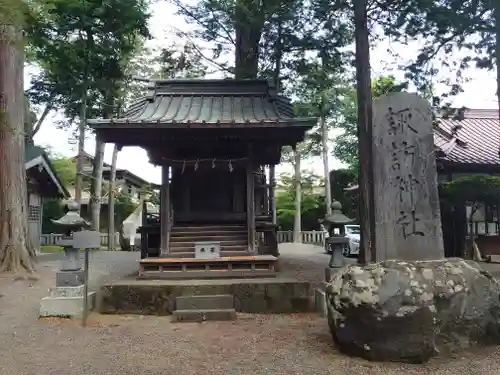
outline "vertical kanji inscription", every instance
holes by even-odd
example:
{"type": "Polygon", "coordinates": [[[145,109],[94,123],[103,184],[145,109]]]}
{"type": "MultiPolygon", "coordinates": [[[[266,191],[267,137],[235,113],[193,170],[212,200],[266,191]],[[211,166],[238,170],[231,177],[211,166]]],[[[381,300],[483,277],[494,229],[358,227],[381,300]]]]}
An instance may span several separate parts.
{"type": "Polygon", "coordinates": [[[421,260],[439,259],[444,256],[437,185],[437,178],[431,107],[427,101],[414,94],[402,93],[390,93],[374,100],[373,109],[373,181],[375,212],[375,251],[377,261],[388,259],[421,260]]]}

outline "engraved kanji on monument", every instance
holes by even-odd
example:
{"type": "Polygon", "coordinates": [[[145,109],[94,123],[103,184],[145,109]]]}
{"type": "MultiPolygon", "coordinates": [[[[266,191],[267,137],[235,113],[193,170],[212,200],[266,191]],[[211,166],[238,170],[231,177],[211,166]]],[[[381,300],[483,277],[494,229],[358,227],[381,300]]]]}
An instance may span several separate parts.
{"type": "Polygon", "coordinates": [[[434,146],[431,108],[429,103],[415,94],[405,93],[390,93],[375,100],[373,107],[373,153],[376,247],[377,261],[389,259],[416,260],[440,259],[444,257],[434,146]]]}

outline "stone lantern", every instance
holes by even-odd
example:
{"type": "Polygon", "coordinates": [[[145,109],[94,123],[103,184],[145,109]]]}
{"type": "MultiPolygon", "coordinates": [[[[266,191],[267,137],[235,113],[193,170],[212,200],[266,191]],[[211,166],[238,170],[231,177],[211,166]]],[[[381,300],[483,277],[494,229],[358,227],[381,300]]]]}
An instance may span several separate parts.
{"type": "Polygon", "coordinates": [[[73,232],[79,231],[84,229],[90,227],[90,223],[89,223],[79,215],[80,205],[75,201],[69,201],[66,206],[68,211],[64,216],[57,220],[51,220],[54,224],[60,227],[63,234],[63,238],[57,244],[64,247],[64,257],[61,264],[60,272],[57,273],[56,278],[56,286],[76,286],[83,285],[84,281],[84,276],[80,260],[80,253],[79,249],[73,247],[73,232]]]}
{"type": "Polygon", "coordinates": [[[94,292],[88,292],[86,288],[85,272],[82,268],[79,255],[81,246],[75,244],[75,233],[85,233],[81,231],[85,228],[91,225],[79,215],[79,204],[73,201],[67,204],[68,211],[64,216],[57,220],[52,220],[53,223],[61,228],[64,234],[63,238],[57,243],[64,247],[64,258],[62,259],[60,271],[56,273],[56,287],[49,290],[49,296],[41,299],[40,316],[44,317],[49,316],[72,317],[84,316],[88,308],[92,309],[94,302],[94,292]],[[88,307],[84,310],[84,302],[88,307]]]}
{"type": "Polygon", "coordinates": [[[344,265],[343,248],[349,244],[349,239],[345,235],[345,225],[352,223],[356,220],[348,217],[342,213],[342,204],[336,200],[331,203],[332,213],[323,219],[323,223],[328,231],[329,235],[326,241],[326,245],[331,251],[331,257],[329,263],[329,267],[332,268],[342,267],[344,265]]]}

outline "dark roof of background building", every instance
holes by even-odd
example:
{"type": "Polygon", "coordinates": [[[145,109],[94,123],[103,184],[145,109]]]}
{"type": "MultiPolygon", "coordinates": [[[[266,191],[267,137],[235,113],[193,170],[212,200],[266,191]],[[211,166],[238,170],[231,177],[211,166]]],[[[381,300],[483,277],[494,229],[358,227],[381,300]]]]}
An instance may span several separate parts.
{"type": "Polygon", "coordinates": [[[28,171],[35,167],[42,168],[38,172],[45,171],[46,175],[41,182],[45,184],[47,183],[52,184],[53,188],[51,189],[44,189],[44,191],[57,191],[58,198],[67,198],[71,196],[68,191],[59,178],[47,154],[43,148],[28,143],[25,147],[25,169],[28,171]]]}
{"type": "Polygon", "coordinates": [[[231,79],[219,80],[181,79],[183,80],[156,80],[146,96],[132,103],[121,117],[113,119],[89,120],[89,126],[94,127],[101,125],[121,124],[122,125],[155,124],[166,126],[178,126],[182,125],[199,126],[207,124],[247,126],[314,126],[318,120],[314,118],[298,118],[294,115],[292,103],[285,97],[278,95],[273,85],[266,80],[235,80],[231,79]]]}
{"type": "MultiPolygon", "coordinates": [[[[116,171],[117,174],[121,174],[125,176],[129,177],[129,180],[132,180],[138,184],[136,185],[154,185],[149,182],[126,169],[121,169],[117,168],[116,171]]],[[[105,162],[103,162],[103,174],[112,172],[111,171],[111,165],[105,162]]],[[[94,156],[86,152],[84,152],[84,158],[88,159],[89,161],[93,162],[94,156]]],[[[72,158],[76,162],[78,155],[77,155],[72,158]]]]}
{"type": "Polygon", "coordinates": [[[499,148],[500,150],[500,126],[498,110],[466,110],[464,116],[464,120],[444,119],[439,119],[438,127],[435,131],[435,144],[439,151],[438,156],[440,160],[460,164],[500,165],[499,148]]]}

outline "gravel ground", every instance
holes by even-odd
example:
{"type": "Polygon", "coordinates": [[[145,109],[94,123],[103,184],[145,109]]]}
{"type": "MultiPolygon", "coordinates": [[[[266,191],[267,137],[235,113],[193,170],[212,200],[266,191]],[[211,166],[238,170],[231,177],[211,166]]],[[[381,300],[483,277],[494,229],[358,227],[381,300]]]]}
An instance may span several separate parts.
{"type": "MultiPolygon", "coordinates": [[[[438,359],[425,366],[417,366],[394,364],[377,364],[342,356],[333,347],[325,320],[315,315],[240,315],[236,322],[191,323],[171,324],[169,317],[125,316],[107,316],[91,315],[88,328],[81,328],[78,321],[51,319],[37,319],[40,298],[47,295],[47,289],[53,285],[58,262],[47,260],[38,265],[39,280],[35,282],[25,281],[14,281],[10,278],[0,278],[0,375],[92,375],[132,374],[165,375],[197,374],[218,375],[269,375],[276,374],[291,375],[362,374],[398,375],[427,373],[432,374],[480,374],[485,375],[500,374],[500,352],[498,348],[483,349],[454,358],[438,359]]],[[[317,283],[321,282],[328,257],[318,247],[285,245],[281,250],[280,266],[288,274],[317,283]]],[[[136,271],[138,254],[121,252],[98,252],[91,256],[91,285],[95,288],[102,282],[121,277],[136,271]]]]}

